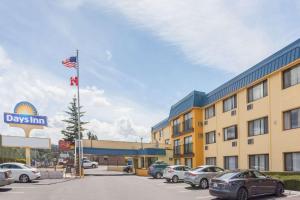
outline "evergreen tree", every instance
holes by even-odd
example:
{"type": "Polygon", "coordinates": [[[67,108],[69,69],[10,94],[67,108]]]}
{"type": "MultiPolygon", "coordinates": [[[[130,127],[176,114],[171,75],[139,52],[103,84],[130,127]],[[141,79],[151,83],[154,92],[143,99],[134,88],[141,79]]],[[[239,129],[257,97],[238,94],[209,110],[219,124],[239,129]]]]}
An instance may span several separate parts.
{"type": "MultiPolygon", "coordinates": [[[[75,96],[69,106],[67,111],[64,112],[69,115],[68,119],[62,121],[66,123],[66,127],[64,131],[63,129],[61,132],[64,136],[64,140],[66,141],[70,141],[73,143],[75,143],[75,139],[78,139],[78,114],[77,99],[75,96]]],[[[80,138],[82,138],[82,133],[85,129],[81,126],[88,123],[89,122],[83,122],[81,119],[80,122],[80,138]]],[[[80,119],[83,117],[85,112],[82,112],[80,111],[80,119]]],[[[82,106],[80,106],[80,110],[81,110],[82,106]]]]}

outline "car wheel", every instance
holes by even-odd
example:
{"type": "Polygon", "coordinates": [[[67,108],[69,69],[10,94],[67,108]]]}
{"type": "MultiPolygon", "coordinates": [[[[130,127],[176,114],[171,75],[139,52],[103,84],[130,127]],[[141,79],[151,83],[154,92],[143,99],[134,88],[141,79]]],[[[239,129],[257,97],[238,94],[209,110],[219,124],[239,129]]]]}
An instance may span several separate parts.
{"type": "Polygon", "coordinates": [[[178,183],[179,177],[178,179],[178,175],[177,177],[176,175],[172,177],[172,182],[174,183],[178,183]]]}
{"type": "Polygon", "coordinates": [[[278,183],[277,187],[276,188],[275,195],[279,197],[280,196],[282,196],[284,192],[284,188],[282,183],[278,183]]]}
{"type": "Polygon", "coordinates": [[[19,181],[22,183],[26,183],[30,181],[30,179],[28,175],[24,174],[22,174],[21,176],[20,174],[19,181]]]}
{"type": "Polygon", "coordinates": [[[155,174],[157,175],[155,176],[157,179],[161,179],[162,178],[162,174],[159,172],[155,174]]]}
{"type": "Polygon", "coordinates": [[[95,166],[93,163],[92,168],[96,168],[96,164],[95,166]]]}
{"type": "Polygon", "coordinates": [[[237,200],[247,200],[248,198],[248,193],[246,189],[244,188],[240,188],[238,191],[237,196],[237,200]]]}
{"type": "Polygon", "coordinates": [[[201,189],[207,189],[209,185],[208,180],[204,178],[203,180],[202,178],[199,185],[201,189]]]}

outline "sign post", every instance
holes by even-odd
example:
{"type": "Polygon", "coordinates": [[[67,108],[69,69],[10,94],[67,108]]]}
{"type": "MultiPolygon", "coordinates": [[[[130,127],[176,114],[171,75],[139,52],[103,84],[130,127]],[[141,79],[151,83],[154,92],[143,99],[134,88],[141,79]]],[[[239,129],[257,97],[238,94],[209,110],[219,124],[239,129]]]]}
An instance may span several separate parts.
{"type": "MultiPolygon", "coordinates": [[[[4,122],[8,124],[9,124],[10,127],[14,127],[23,129],[25,134],[25,138],[30,138],[30,134],[33,129],[43,129],[45,125],[46,127],[47,125],[47,117],[45,116],[39,116],[37,111],[35,107],[30,103],[25,101],[22,101],[16,105],[14,109],[14,113],[4,113],[4,122]]],[[[31,147],[26,145],[25,149],[26,165],[31,165],[30,151],[31,147]]]]}

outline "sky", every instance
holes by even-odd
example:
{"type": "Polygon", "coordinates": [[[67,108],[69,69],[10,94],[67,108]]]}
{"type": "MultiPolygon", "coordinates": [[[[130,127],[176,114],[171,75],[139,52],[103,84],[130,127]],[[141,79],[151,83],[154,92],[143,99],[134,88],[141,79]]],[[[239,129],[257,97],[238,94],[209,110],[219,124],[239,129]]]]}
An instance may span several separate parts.
{"type": "MultiPolygon", "coordinates": [[[[300,37],[300,2],[295,0],[251,0],[229,1],[215,0],[94,0],[30,0],[24,1],[2,0],[0,6],[0,112],[12,112],[15,105],[21,101],[28,101],[35,105],[40,115],[48,116],[49,125],[45,129],[33,131],[32,136],[51,138],[53,144],[62,138],[61,131],[66,125],[61,121],[66,117],[65,111],[76,92],[76,88],[70,86],[69,79],[75,75],[75,71],[64,67],[60,62],[64,59],[75,54],[75,50],[79,49],[81,97],[83,109],[86,113],[84,120],[89,122],[85,127],[103,140],[117,140],[138,141],[142,137],[149,142],[151,127],[168,116],[170,107],[193,90],[209,92],[300,37]]],[[[25,135],[20,129],[10,127],[3,122],[3,115],[0,115],[0,133],[7,135],[25,135]]]]}

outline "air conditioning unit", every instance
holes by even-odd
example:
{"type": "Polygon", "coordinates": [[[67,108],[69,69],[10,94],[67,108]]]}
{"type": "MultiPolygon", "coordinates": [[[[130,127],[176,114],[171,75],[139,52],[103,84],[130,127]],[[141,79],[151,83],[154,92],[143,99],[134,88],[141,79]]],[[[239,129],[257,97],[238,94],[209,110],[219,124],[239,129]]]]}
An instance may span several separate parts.
{"type": "Polygon", "coordinates": [[[233,142],[232,143],[232,147],[236,147],[237,146],[237,142],[235,141],[233,142]]]}
{"type": "Polygon", "coordinates": [[[207,119],[205,122],[204,120],[204,125],[207,125],[208,123],[207,119]]]}
{"type": "Polygon", "coordinates": [[[252,110],[253,108],[253,104],[248,104],[247,106],[247,110],[252,110]]]}
{"type": "Polygon", "coordinates": [[[254,139],[252,138],[250,139],[248,139],[248,144],[251,145],[249,144],[254,144],[254,139]]]}
{"type": "Polygon", "coordinates": [[[232,110],[234,111],[231,111],[231,116],[235,116],[236,114],[236,110],[232,110]]]}
{"type": "Polygon", "coordinates": [[[205,150],[208,150],[208,146],[205,146],[205,150]]]}

